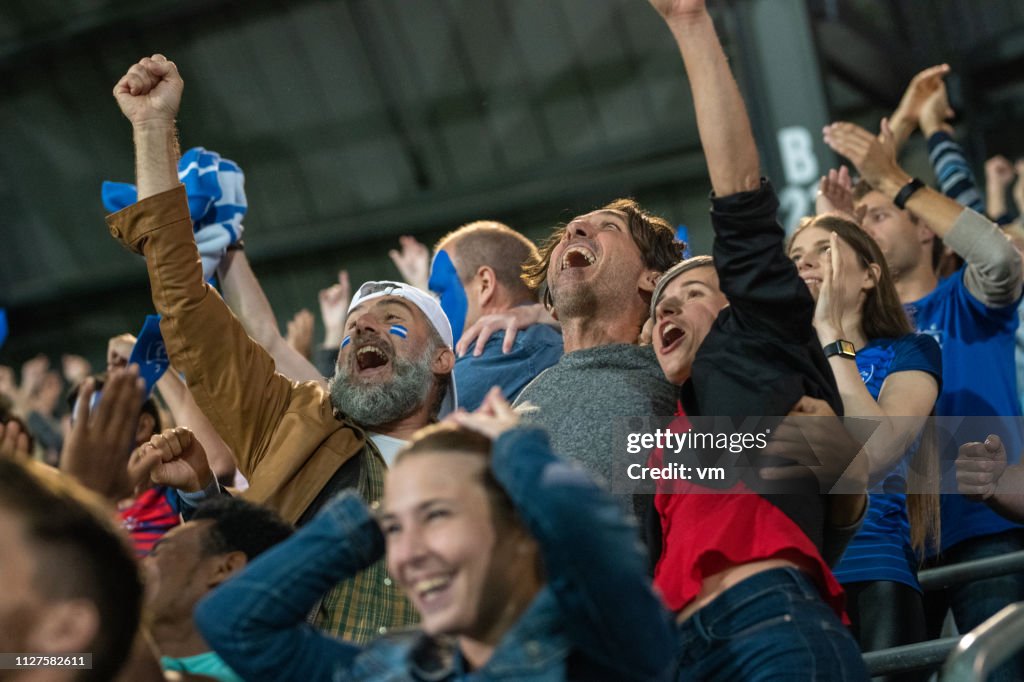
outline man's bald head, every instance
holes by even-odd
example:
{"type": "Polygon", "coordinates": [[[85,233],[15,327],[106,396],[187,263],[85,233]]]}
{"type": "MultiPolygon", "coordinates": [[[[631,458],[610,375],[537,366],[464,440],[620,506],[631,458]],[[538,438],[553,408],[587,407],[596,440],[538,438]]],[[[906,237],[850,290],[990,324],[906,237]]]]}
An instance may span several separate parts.
{"type": "Polygon", "coordinates": [[[521,280],[522,264],[535,260],[538,256],[537,247],[527,238],[501,222],[483,220],[466,224],[448,234],[438,242],[435,251],[443,249],[448,252],[464,285],[469,284],[483,266],[493,269],[498,283],[508,292],[508,296],[517,304],[536,301],[536,294],[521,280]]]}

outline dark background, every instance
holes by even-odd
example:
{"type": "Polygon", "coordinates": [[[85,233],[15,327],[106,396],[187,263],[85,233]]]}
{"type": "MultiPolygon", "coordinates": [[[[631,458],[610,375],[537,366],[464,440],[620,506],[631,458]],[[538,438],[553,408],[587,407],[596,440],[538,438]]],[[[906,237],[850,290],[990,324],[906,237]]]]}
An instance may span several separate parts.
{"type": "MultiPolygon", "coordinates": [[[[678,223],[687,223],[696,254],[710,249],[706,196],[709,189],[680,58],[668,31],[645,0],[269,0],[227,1],[1,0],[0,19],[0,306],[7,306],[12,335],[0,353],[0,364],[16,364],[38,352],[81,354],[99,364],[108,336],[138,329],[150,307],[144,264],[107,235],[99,193],[101,180],[133,180],[131,134],[110,93],[116,80],[138,58],[159,51],[176,61],[186,83],[180,123],[182,149],[200,144],[238,162],[245,171],[249,210],[245,223],[247,251],[282,323],[302,306],[316,311],[316,294],[345,266],[354,282],[399,276],[385,254],[404,233],[428,243],[467,220],[502,219],[533,237],[544,237],[555,223],[621,195],[631,195],[678,223]]],[[[1024,5],[1019,0],[737,0],[710,4],[749,103],[768,172],[783,186],[774,133],[794,115],[813,133],[830,119],[848,118],[873,127],[893,107],[912,74],[943,60],[955,69],[950,85],[959,133],[977,167],[993,153],[1024,157],[1024,5]]],[[[908,166],[928,177],[920,138],[908,147],[908,166]]],[[[836,161],[820,146],[815,148],[822,170],[836,161]]]]}

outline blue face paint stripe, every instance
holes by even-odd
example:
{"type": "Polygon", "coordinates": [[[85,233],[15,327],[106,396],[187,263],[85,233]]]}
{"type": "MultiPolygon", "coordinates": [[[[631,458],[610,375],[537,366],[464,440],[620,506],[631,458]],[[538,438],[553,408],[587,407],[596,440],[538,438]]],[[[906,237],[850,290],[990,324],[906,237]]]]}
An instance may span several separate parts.
{"type": "Polygon", "coordinates": [[[404,326],[400,325],[392,325],[388,332],[401,338],[407,338],[408,330],[404,326]]]}
{"type": "Polygon", "coordinates": [[[345,336],[341,344],[341,348],[345,347],[351,343],[351,337],[349,336],[345,336]]]}

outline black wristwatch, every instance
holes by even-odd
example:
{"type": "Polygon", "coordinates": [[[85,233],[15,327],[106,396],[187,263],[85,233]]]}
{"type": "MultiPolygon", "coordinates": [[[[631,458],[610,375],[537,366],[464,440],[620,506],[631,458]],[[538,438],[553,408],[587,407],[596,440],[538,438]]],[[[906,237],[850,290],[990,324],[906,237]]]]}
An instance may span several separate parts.
{"type": "Polygon", "coordinates": [[[893,202],[898,209],[904,210],[906,203],[912,195],[926,185],[918,178],[911,178],[899,191],[893,200],[893,202]]]}
{"type": "Polygon", "coordinates": [[[856,351],[853,343],[846,340],[838,340],[822,347],[826,358],[837,356],[853,360],[856,358],[856,351]]]}

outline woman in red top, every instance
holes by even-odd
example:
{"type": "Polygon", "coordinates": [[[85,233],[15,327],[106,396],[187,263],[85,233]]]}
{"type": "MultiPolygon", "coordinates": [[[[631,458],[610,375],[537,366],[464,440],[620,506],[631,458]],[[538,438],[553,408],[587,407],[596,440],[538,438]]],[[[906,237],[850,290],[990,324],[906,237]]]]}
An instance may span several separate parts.
{"type": "MultiPolygon", "coordinates": [[[[770,184],[761,178],[758,153],[744,105],[703,0],[649,0],[669,26],[685,62],[713,191],[711,218],[715,232],[714,261],[686,261],[664,275],[652,297],[653,343],[665,376],[682,387],[680,404],[692,416],[784,416],[792,410],[816,413],[842,412],[838,391],[812,327],[814,303],[784,250],[784,234],[777,221],[778,201],[770,184]]],[[[828,546],[827,520],[839,509],[825,495],[681,494],[667,486],[655,497],[662,538],[654,582],[677,615],[680,639],[679,679],[858,679],[868,678],[854,639],[841,622],[841,592],[822,557],[828,546]]],[[[865,495],[850,495],[862,514],[865,495]]],[[[744,483],[737,483],[725,493],[741,493],[744,483]]],[[[686,429],[682,416],[675,425],[686,429]]]]}

